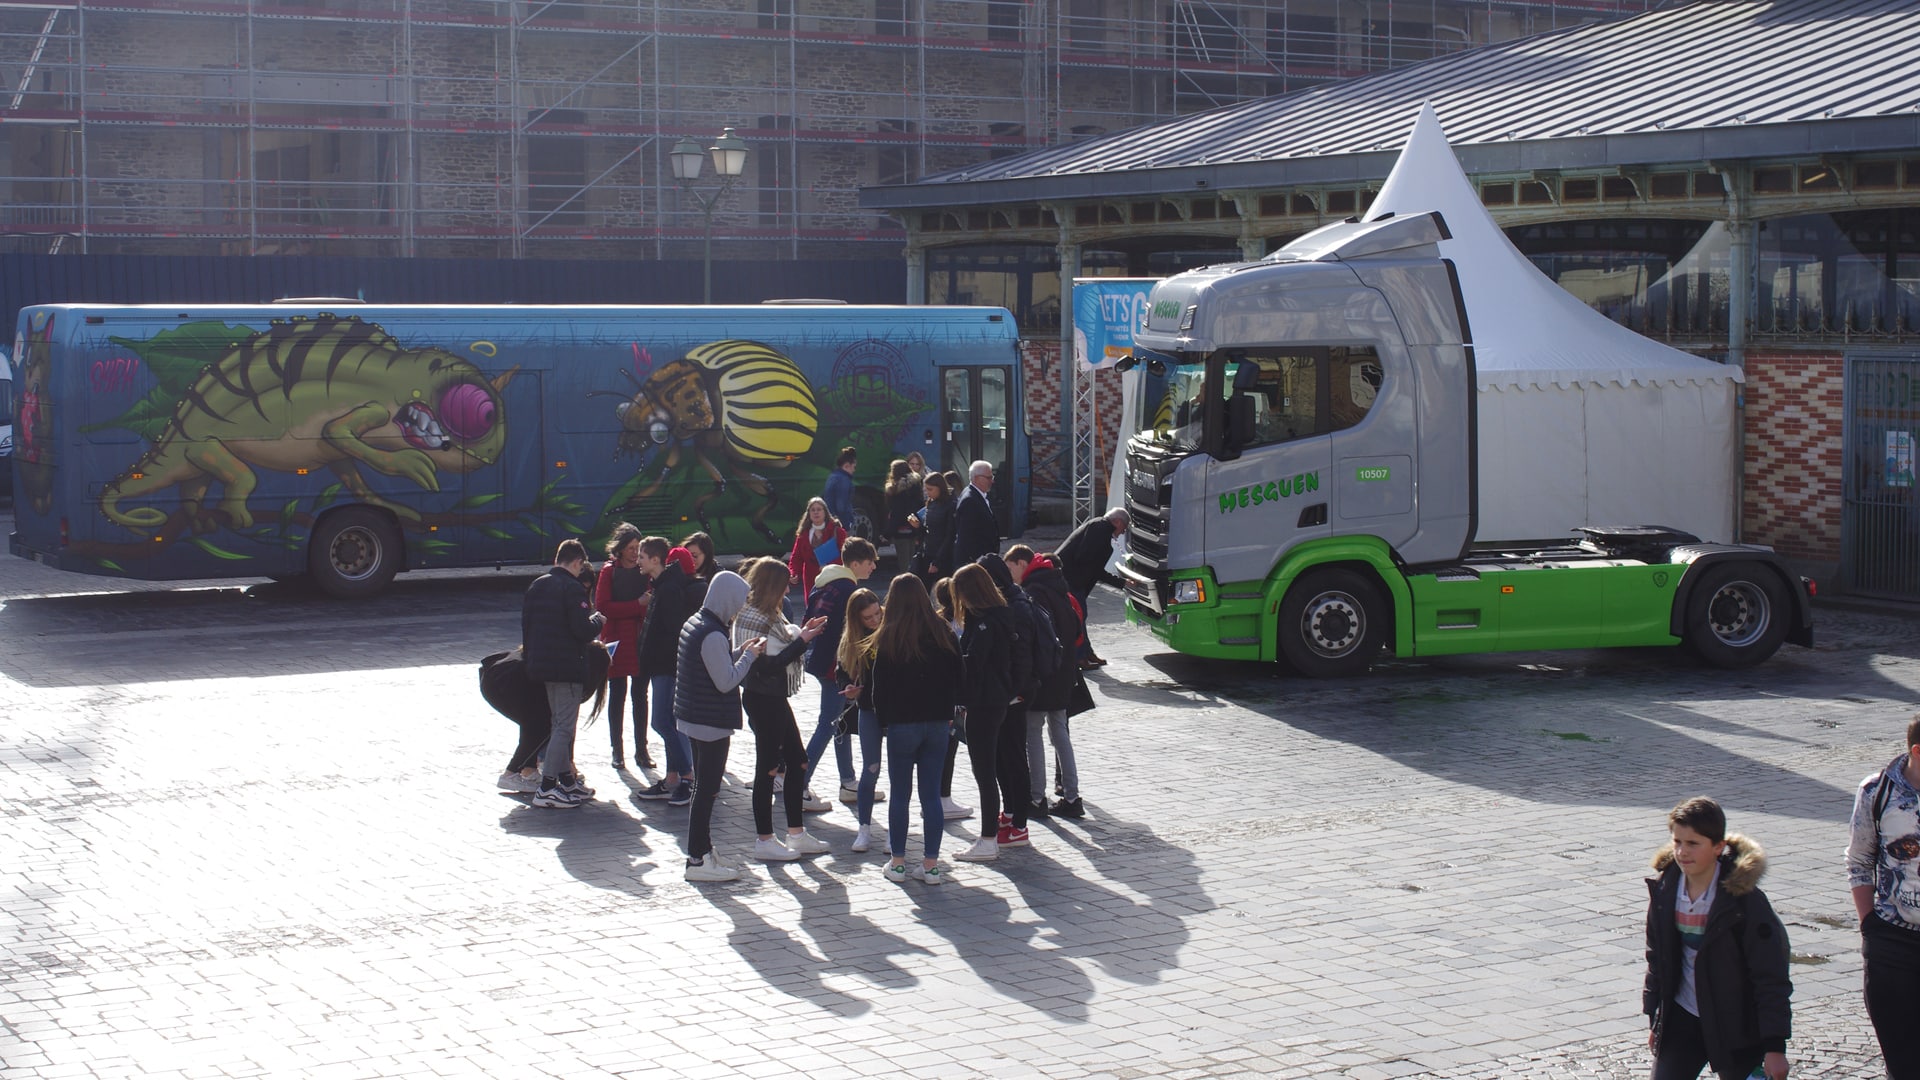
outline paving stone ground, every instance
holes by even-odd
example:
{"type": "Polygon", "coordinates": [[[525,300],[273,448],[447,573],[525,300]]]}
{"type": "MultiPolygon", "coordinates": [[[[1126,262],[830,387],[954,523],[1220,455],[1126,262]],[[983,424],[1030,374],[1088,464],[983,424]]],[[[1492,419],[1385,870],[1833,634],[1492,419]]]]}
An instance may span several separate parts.
{"type": "MultiPolygon", "coordinates": [[[[1711,792],[1772,857],[1765,885],[1788,927],[1795,956],[1794,1077],[1865,1078],[1881,1071],[1859,996],[1857,934],[1840,860],[1853,785],[1896,753],[1905,721],[1920,708],[1920,620],[1822,609],[1817,649],[1790,648],[1748,673],[1710,672],[1661,649],[1385,662],[1365,679],[1302,683],[1262,667],[1178,658],[1122,622],[1114,593],[1095,597],[1096,641],[1113,663],[1091,679],[1099,710],[1074,722],[1089,819],[1036,825],[1033,845],[932,888],[881,880],[882,858],[848,852],[854,819],[844,806],[811,820],[833,853],[800,863],[752,867],[738,884],[694,887],[679,880],[686,812],[630,797],[649,778],[608,768],[604,719],[583,733],[579,758],[601,796],[580,811],[539,811],[493,791],[514,731],[476,696],[477,658],[514,641],[524,571],[403,577],[386,598],[350,606],[275,586],[136,586],[0,559],[0,1069],[5,1076],[366,1077],[497,1075],[865,1076],[1614,1078],[1647,1074],[1639,1001],[1645,866],[1678,799],[1711,792]]],[[[752,841],[743,737],[715,818],[721,848],[744,855],[752,841]]],[[[957,851],[972,822],[949,826],[945,851],[957,851]]]]}

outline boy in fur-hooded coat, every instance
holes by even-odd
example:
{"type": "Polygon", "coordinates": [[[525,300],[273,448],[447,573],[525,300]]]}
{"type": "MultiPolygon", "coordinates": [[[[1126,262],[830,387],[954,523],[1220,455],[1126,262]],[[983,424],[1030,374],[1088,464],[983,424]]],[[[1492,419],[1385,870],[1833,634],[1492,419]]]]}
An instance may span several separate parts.
{"type": "MultiPolygon", "coordinates": [[[[1758,884],[1766,868],[1766,855],[1758,843],[1737,833],[1726,833],[1718,864],[1718,876],[1694,967],[1699,1023],[1711,1067],[1717,1075],[1745,1077],[1765,1053],[1783,1053],[1790,1031],[1789,945],[1784,928],[1758,884]]],[[[1684,878],[1671,841],[1651,859],[1656,875],[1647,879],[1650,901],[1646,924],[1646,969],[1642,1010],[1650,1019],[1657,1048],[1664,1021],[1675,1005],[1682,978],[1682,944],[1675,918],[1676,895],[1684,878]]]]}

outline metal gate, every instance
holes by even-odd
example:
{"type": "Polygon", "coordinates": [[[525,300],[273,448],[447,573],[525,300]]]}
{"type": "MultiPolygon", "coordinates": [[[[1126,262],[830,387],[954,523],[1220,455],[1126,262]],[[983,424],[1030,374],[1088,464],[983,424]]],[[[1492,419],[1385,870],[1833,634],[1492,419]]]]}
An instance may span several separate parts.
{"type": "Polygon", "coordinates": [[[1920,447],[1920,356],[1849,355],[1846,360],[1844,451],[1843,576],[1854,593],[1920,600],[1920,497],[1916,488],[1916,452],[1920,447]]]}

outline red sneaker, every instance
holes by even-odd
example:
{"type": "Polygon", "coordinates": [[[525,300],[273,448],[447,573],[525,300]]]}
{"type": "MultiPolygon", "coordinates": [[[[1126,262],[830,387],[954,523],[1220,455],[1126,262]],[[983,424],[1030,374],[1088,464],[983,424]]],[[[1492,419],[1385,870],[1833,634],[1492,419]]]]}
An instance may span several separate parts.
{"type": "Polygon", "coordinates": [[[1008,812],[1003,811],[999,813],[997,822],[998,828],[1003,829],[1009,828],[1013,824],[1013,819],[1008,812]]]}
{"type": "Polygon", "coordinates": [[[1025,828],[1016,828],[1009,825],[999,828],[997,838],[997,846],[1001,848],[1020,847],[1030,847],[1029,830],[1025,828]]]}

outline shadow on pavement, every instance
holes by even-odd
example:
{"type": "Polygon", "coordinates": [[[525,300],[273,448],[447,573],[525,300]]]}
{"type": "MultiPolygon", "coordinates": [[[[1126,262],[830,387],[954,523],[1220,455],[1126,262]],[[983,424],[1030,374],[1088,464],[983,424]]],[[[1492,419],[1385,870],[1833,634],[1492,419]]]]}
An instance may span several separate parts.
{"type": "MultiPolygon", "coordinates": [[[[1757,668],[1734,672],[1705,668],[1672,649],[1621,649],[1381,661],[1363,678],[1313,681],[1284,675],[1275,666],[1202,660],[1164,652],[1146,657],[1145,663],[1174,683],[1241,705],[1305,733],[1366,749],[1422,773],[1506,795],[1564,803],[1633,806],[1670,804],[1675,786],[1710,785],[1738,775],[1743,788],[1766,794],[1743,808],[1824,820],[1850,803],[1853,793],[1696,737],[1693,732],[1816,746],[1822,742],[1818,704],[1809,704],[1805,736],[1778,734],[1777,712],[1783,699],[1820,703],[1841,697],[1843,683],[1858,686],[1870,655],[1851,652],[1834,655],[1790,647],[1757,668]],[[1767,729],[1740,723],[1738,704],[1749,701],[1776,711],[1767,729]]],[[[1887,689],[1905,701],[1912,691],[1890,683],[1887,689]]]]}
{"type": "MultiPolygon", "coordinates": [[[[906,955],[929,956],[931,951],[909,942],[854,911],[845,881],[803,859],[791,863],[752,864],[741,877],[764,877],[762,889],[784,889],[799,895],[799,928],[789,929],[775,925],[739,897],[737,884],[701,887],[701,897],[733,921],[727,941],[761,979],[773,988],[847,1019],[873,1012],[874,1008],[863,996],[834,988],[825,981],[828,975],[848,976],[874,984],[873,993],[881,995],[916,984],[919,979],[893,958],[906,955]]],[[[859,878],[862,888],[886,885],[864,874],[859,878]]]]}
{"type": "Polygon", "coordinates": [[[470,660],[476,665],[485,653],[509,647],[518,639],[520,598],[535,573],[526,568],[456,577],[397,578],[381,596],[350,602],[320,595],[294,581],[239,587],[16,598],[0,602],[0,639],[10,643],[0,654],[0,673],[30,686],[51,687],[240,676],[265,676],[390,669],[470,660]]]}

